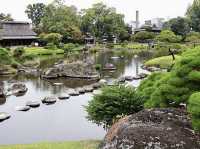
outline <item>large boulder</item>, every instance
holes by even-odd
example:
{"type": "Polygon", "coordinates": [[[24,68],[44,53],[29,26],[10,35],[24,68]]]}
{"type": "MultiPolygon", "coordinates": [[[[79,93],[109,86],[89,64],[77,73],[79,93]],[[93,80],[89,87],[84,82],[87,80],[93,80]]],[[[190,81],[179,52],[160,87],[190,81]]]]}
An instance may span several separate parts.
{"type": "Polygon", "coordinates": [[[28,89],[25,84],[21,83],[16,83],[12,85],[11,88],[8,89],[8,93],[7,94],[9,95],[22,96],[26,93],[28,89]]]}
{"type": "Polygon", "coordinates": [[[184,111],[179,109],[152,109],[150,110],[145,110],[140,112],[136,114],[131,115],[119,120],[118,122],[114,124],[108,132],[103,142],[100,147],[102,149],[200,149],[200,134],[195,134],[192,129],[190,121],[184,111]]]}
{"type": "Polygon", "coordinates": [[[59,77],[65,77],[76,78],[87,79],[98,80],[100,77],[99,73],[98,73],[93,65],[86,63],[85,63],[81,61],[76,61],[78,62],[69,63],[65,64],[57,65],[52,68],[50,68],[43,73],[42,77],[48,79],[52,78],[51,79],[59,77]]]}

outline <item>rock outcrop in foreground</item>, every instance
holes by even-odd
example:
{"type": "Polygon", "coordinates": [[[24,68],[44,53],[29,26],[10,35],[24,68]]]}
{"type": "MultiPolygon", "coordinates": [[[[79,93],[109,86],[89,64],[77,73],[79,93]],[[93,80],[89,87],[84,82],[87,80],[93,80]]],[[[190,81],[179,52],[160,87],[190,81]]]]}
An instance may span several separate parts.
{"type": "Polygon", "coordinates": [[[153,109],[151,110],[145,110],[138,113],[126,117],[120,120],[115,124],[111,128],[108,132],[103,142],[100,147],[102,149],[200,149],[200,134],[195,134],[192,129],[190,121],[186,114],[183,110],[173,109],[153,109]]]}

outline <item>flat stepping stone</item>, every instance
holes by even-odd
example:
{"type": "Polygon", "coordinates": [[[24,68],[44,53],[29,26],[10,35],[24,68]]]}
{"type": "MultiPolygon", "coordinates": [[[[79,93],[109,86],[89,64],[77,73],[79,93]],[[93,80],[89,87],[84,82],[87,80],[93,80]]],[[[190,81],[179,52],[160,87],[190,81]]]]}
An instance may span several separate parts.
{"type": "Polygon", "coordinates": [[[76,96],[80,95],[80,93],[74,89],[70,89],[66,92],[71,96],[76,96]]]}
{"type": "Polygon", "coordinates": [[[36,108],[40,106],[40,102],[36,101],[28,101],[26,104],[26,106],[28,106],[32,108],[36,108]]]}
{"type": "Polygon", "coordinates": [[[30,106],[18,106],[14,109],[17,111],[26,111],[30,110],[30,106]]]}
{"type": "Polygon", "coordinates": [[[55,97],[44,97],[46,98],[42,99],[42,103],[49,104],[54,104],[57,100],[57,98],[55,97]]]}
{"type": "Polygon", "coordinates": [[[59,96],[58,99],[63,100],[69,99],[70,97],[71,96],[67,94],[65,95],[59,96]]]}
{"type": "Polygon", "coordinates": [[[125,77],[121,77],[118,79],[118,83],[124,83],[126,81],[125,77]]]}
{"type": "Polygon", "coordinates": [[[91,92],[95,89],[91,86],[85,86],[84,88],[86,92],[91,92]]]}
{"type": "Polygon", "coordinates": [[[1,122],[10,118],[11,117],[8,113],[2,112],[0,114],[0,122],[1,122]]]}
{"type": "Polygon", "coordinates": [[[91,86],[95,89],[102,87],[101,86],[101,84],[99,83],[95,83],[91,86]]]}
{"type": "Polygon", "coordinates": [[[125,80],[127,81],[131,81],[135,78],[132,76],[125,76],[125,80]]]}
{"type": "Polygon", "coordinates": [[[81,94],[84,94],[86,92],[84,88],[78,88],[75,90],[81,94]]]}
{"type": "Polygon", "coordinates": [[[58,86],[62,86],[64,84],[62,83],[53,83],[53,85],[58,86]]]}

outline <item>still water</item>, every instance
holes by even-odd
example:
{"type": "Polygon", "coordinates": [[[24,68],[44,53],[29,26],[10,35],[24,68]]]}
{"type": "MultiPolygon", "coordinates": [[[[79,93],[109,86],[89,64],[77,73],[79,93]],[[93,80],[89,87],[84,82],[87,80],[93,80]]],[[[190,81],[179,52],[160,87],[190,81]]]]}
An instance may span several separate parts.
{"type": "MultiPolygon", "coordinates": [[[[34,100],[39,101],[47,96],[58,96],[63,94],[66,92],[66,88],[72,88],[79,87],[93,83],[85,81],[73,79],[60,79],[55,81],[65,83],[61,86],[55,86],[49,81],[42,80],[38,77],[30,76],[23,76],[21,75],[10,78],[8,77],[2,78],[1,76],[0,80],[3,80],[5,84],[9,85],[9,80],[25,83],[28,89],[27,93],[23,96],[19,97],[12,96],[8,97],[5,101],[1,101],[0,106],[0,112],[6,112],[11,114],[11,118],[7,120],[0,123],[0,144],[22,144],[39,142],[52,141],[84,140],[93,139],[97,139],[102,140],[106,132],[102,127],[95,124],[87,120],[87,113],[83,106],[88,104],[88,101],[92,99],[92,93],[88,93],[83,95],[72,97],[68,100],[59,101],[52,105],[46,105],[42,104],[39,108],[32,109],[27,112],[20,112],[15,110],[15,107],[24,105],[27,101],[34,100]]],[[[139,67],[142,65],[143,58],[136,58],[129,56],[125,57],[121,59],[111,59],[113,53],[102,53],[94,57],[95,61],[103,65],[107,63],[113,63],[117,68],[117,70],[113,72],[101,72],[102,77],[109,81],[112,81],[122,76],[129,75],[135,75],[137,71],[142,72],[146,72],[139,67]],[[139,68],[138,70],[135,68],[139,68]]],[[[53,64],[57,59],[52,59],[44,61],[41,66],[44,68],[48,66],[53,64]]],[[[130,83],[137,87],[140,81],[134,81],[130,83]]]]}

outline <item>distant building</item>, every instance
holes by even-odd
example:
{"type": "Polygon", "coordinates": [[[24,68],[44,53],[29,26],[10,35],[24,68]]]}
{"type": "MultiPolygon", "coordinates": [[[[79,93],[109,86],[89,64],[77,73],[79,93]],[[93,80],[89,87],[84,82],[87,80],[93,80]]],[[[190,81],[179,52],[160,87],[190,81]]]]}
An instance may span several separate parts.
{"type": "Polygon", "coordinates": [[[161,29],[163,28],[163,26],[165,19],[163,18],[154,18],[150,20],[146,20],[144,25],[142,26],[147,26],[161,29]]]}
{"type": "Polygon", "coordinates": [[[0,46],[12,46],[25,45],[29,45],[37,39],[37,34],[33,31],[32,30],[29,23],[28,22],[10,21],[0,21],[0,46]]]}

